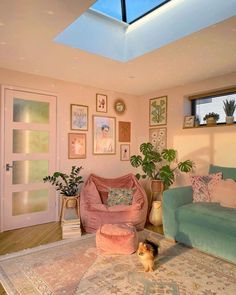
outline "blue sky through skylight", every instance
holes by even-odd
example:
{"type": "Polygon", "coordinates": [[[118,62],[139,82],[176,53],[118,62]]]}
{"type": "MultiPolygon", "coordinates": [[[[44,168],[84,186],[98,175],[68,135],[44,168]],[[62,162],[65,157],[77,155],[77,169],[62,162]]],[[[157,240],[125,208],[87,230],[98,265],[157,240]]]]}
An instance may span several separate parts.
{"type": "Polygon", "coordinates": [[[136,19],[137,18],[153,9],[163,3],[167,1],[165,0],[126,0],[127,21],[129,23],[136,19]]]}
{"type": "Polygon", "coordinates": [[[91,7],[92,8],[107,15],[119,20],[122,20],[121,5],[121,0],[99,0],[95,2],[91,7]]]}
{"type": "MultiPolygon", "coordinates": [[[[150,11],[156,7],[167,2],[169,2],[169,0],[126,0],[125,3],[126,3],[126,7],[127,23],[129,23],[135,20],[144,14],[148,13],[150,11]]],[[[117,19],[122,20],[121,0],[98,0],[90,7],[107,15],[117,19]]]]}

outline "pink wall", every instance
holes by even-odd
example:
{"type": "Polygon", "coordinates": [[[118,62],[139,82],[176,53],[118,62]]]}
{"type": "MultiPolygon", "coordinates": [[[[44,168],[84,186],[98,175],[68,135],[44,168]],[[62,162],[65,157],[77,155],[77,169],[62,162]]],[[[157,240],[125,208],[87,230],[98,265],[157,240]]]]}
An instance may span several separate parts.
{"type": "MultiPolygon", "coordinates": [[[[196,165],[195,173],[207,173],[210,162],[217,165],[236,167],[236,125],[231,126],[188,129],[183,129],[183,119],[185,115],[190,115],[190,103],[186,97],[192,95],[199,93],[232,86],[235,85],[236,77],[236,73],[235,73],[211,79],[161,91],[157,91],[141,97],[140,100],[143,104],[141,117],[144,124],[141,125],[139,131],[140,136],[145,134],[144,140],[148,140],[149,119],[149,114],[148,110],[149,106],[149,99],[152,98],[167,95],[168,99],[167,139],[167,144],[169,148],[173,148],[178,149],[179,159],[190,159],[194,161],[196,165]]],[[[177,184],[189,184],[189,176],[185,177],[178,177],[177,184]]]]}
{"type": "MultiPolygon", "coordinates": [[[[166,95],[168,96],[168,118],[167,122],[168,146],[177,149],[179,154],[179,159],[191,159],[195,161],[196,165],[196,173],[207,173],[208,167],[210,163],[228,166],[236,166],[236,158],[235,154],[236,146],[236,126],[187,129],[183,129],[183,117],[190,114],[190,105],[186,97],[198,93],[235,85],[236,73],[223,76],[166,90],[156,92],[140,97],[115,92],[108,90],[98,89],[58,80],[2,69],[0,69],[0,84],[22,87],[53,93],[58,97],[57,125],[58,141],[57,139],[58,153],[58,168],[63,171],[69,171],[72,165],[81,165],[84,167],[83,174],[86,178],[88,174],[93,173],[106,177],[115,177],[127,173],[132,172],[136,173],[136,169],[132,168],[129,162],[120,161],[120,144],[117,136],[116,147],[116,155],[92,155],[92,114],[104,114],[96,112],[96,93],[103,93],[108,95],[108,111],[105,115],[116,117],[118,128],[118,121],[130,121],[132,125],[131,140],[131,155],[137,153],[140,143],[148,141],[149,117],[149,99],[155,97],[166,95]],[[87,158],[79,160],[68,159],[67,142],[68,132],[75,132],[70,129],[70,103],[89,105],[89,130],[86,132],[87,136],[87,158]],[[114,102],[116,98],[121,98],[126,102],[127,110],[123,115],[119,116],[114,112],[113,107],[114,102]]],[[[177,184],[183,184],[188,183],[188,177],[179,177],[177,184]]]]}
{"type": "Polygon", "coordinates": [[[58,158],[58,168],[62,171],[69,171],[72,165],[82,165],[84,168],[82,172],[85,178],[91,173],[106,177],[114,177],[135,171],[128,161],[120,161],[120,144],[118,141],[118,121],[127,121],[131,122],[131,154],[137,152],[137,136],[139,127],[137,124],[137,116],[139,109],[137,102],[137,97],[134,96],[102,89],[98,89],[53,79],[2,69],[0,69],[0,84],[5,85],[21,87],[52,93],[58,97],[57,112],[57,136],[58,158]],[[68,159],[68,132],[77,132],[74,130],[70,130],[70,104],[81,104],[89,106],[89,130],[86,132],[87,136],[87,158],[78,160],[68,159]],[[116,117],[116,129],[117,133],[116,148],[116,155],[92,155],[92,114],[116,117]],[[96,93],[102,93],[107,95],[108,99],[108,113],[96,113],[96,93]],[[118,115],[114,112],[113,107],[114,102],[116,98],[121,98],[126,102],[127,111],[122,115],[118,115]]]}

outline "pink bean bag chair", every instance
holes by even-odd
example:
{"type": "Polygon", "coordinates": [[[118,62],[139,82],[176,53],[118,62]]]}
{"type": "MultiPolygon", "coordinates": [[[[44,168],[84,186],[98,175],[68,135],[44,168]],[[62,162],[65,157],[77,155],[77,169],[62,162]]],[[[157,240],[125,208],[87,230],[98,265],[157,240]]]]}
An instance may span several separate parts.
{"type": "Polygon", "coordinates": [[[146,193],[133,174],[129,174],[118,178],[112,179],[101,178],[101,177],[91,174],[88,178],[80,194],[80,215],[82,224],[85,231],[89,233],[95,233],[99,227],[104,224],[110,224],[129,223],[136,227],[137,230],[143,230],[146,220],[148,204],[146,193]],[[108,192],[109,188],[118,188],[133,189],[132,205],[123,205],[108,206],[107,204],[108,192]]]}
{"type": "Polygon", "coordinates": [[[137,233],[135,227],[129,224],[105,224],[100,226],[96,233],[96,245],[99,252],[107,254],[130,254],[134,253],[137,249],[138,244],[138,240],[137,233]]]}

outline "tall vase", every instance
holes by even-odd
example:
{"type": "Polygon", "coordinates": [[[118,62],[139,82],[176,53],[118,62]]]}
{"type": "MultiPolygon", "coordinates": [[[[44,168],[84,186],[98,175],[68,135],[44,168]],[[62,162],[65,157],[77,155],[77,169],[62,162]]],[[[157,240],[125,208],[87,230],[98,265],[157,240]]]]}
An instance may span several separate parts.
{"type": "Polygon", "coordinates": [[[158,226],[162,224],[162,205],[161,201],[155,201],[152,203],[152,207],[149,215],[149,219],[150,223],[154,225],[154,226],[158,226]]]}

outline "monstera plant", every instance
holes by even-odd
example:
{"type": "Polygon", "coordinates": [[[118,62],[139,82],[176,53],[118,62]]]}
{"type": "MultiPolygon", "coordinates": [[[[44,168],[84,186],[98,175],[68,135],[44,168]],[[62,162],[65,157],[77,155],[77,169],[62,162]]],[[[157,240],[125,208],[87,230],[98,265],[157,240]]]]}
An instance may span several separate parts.
{"type": "Polygon", "coordinates": [[[172,185],[175,180],[175,172],[179,171],[187,173],[191,171],[193,167],[194,163],[190,160],[186,160],[182,162],[177,162],[177,151],[173,149],[164,149],[160,154],[150,142],[140,144],[140,151],[142,155],[135,155],[131,156],[130,161],[131,165],[136,168],[141,167],[144,174],[137,173],[136,175],[137,179],[149,177],[152,180],[161,180],[164,184],[165,189],[172,185]]]}

